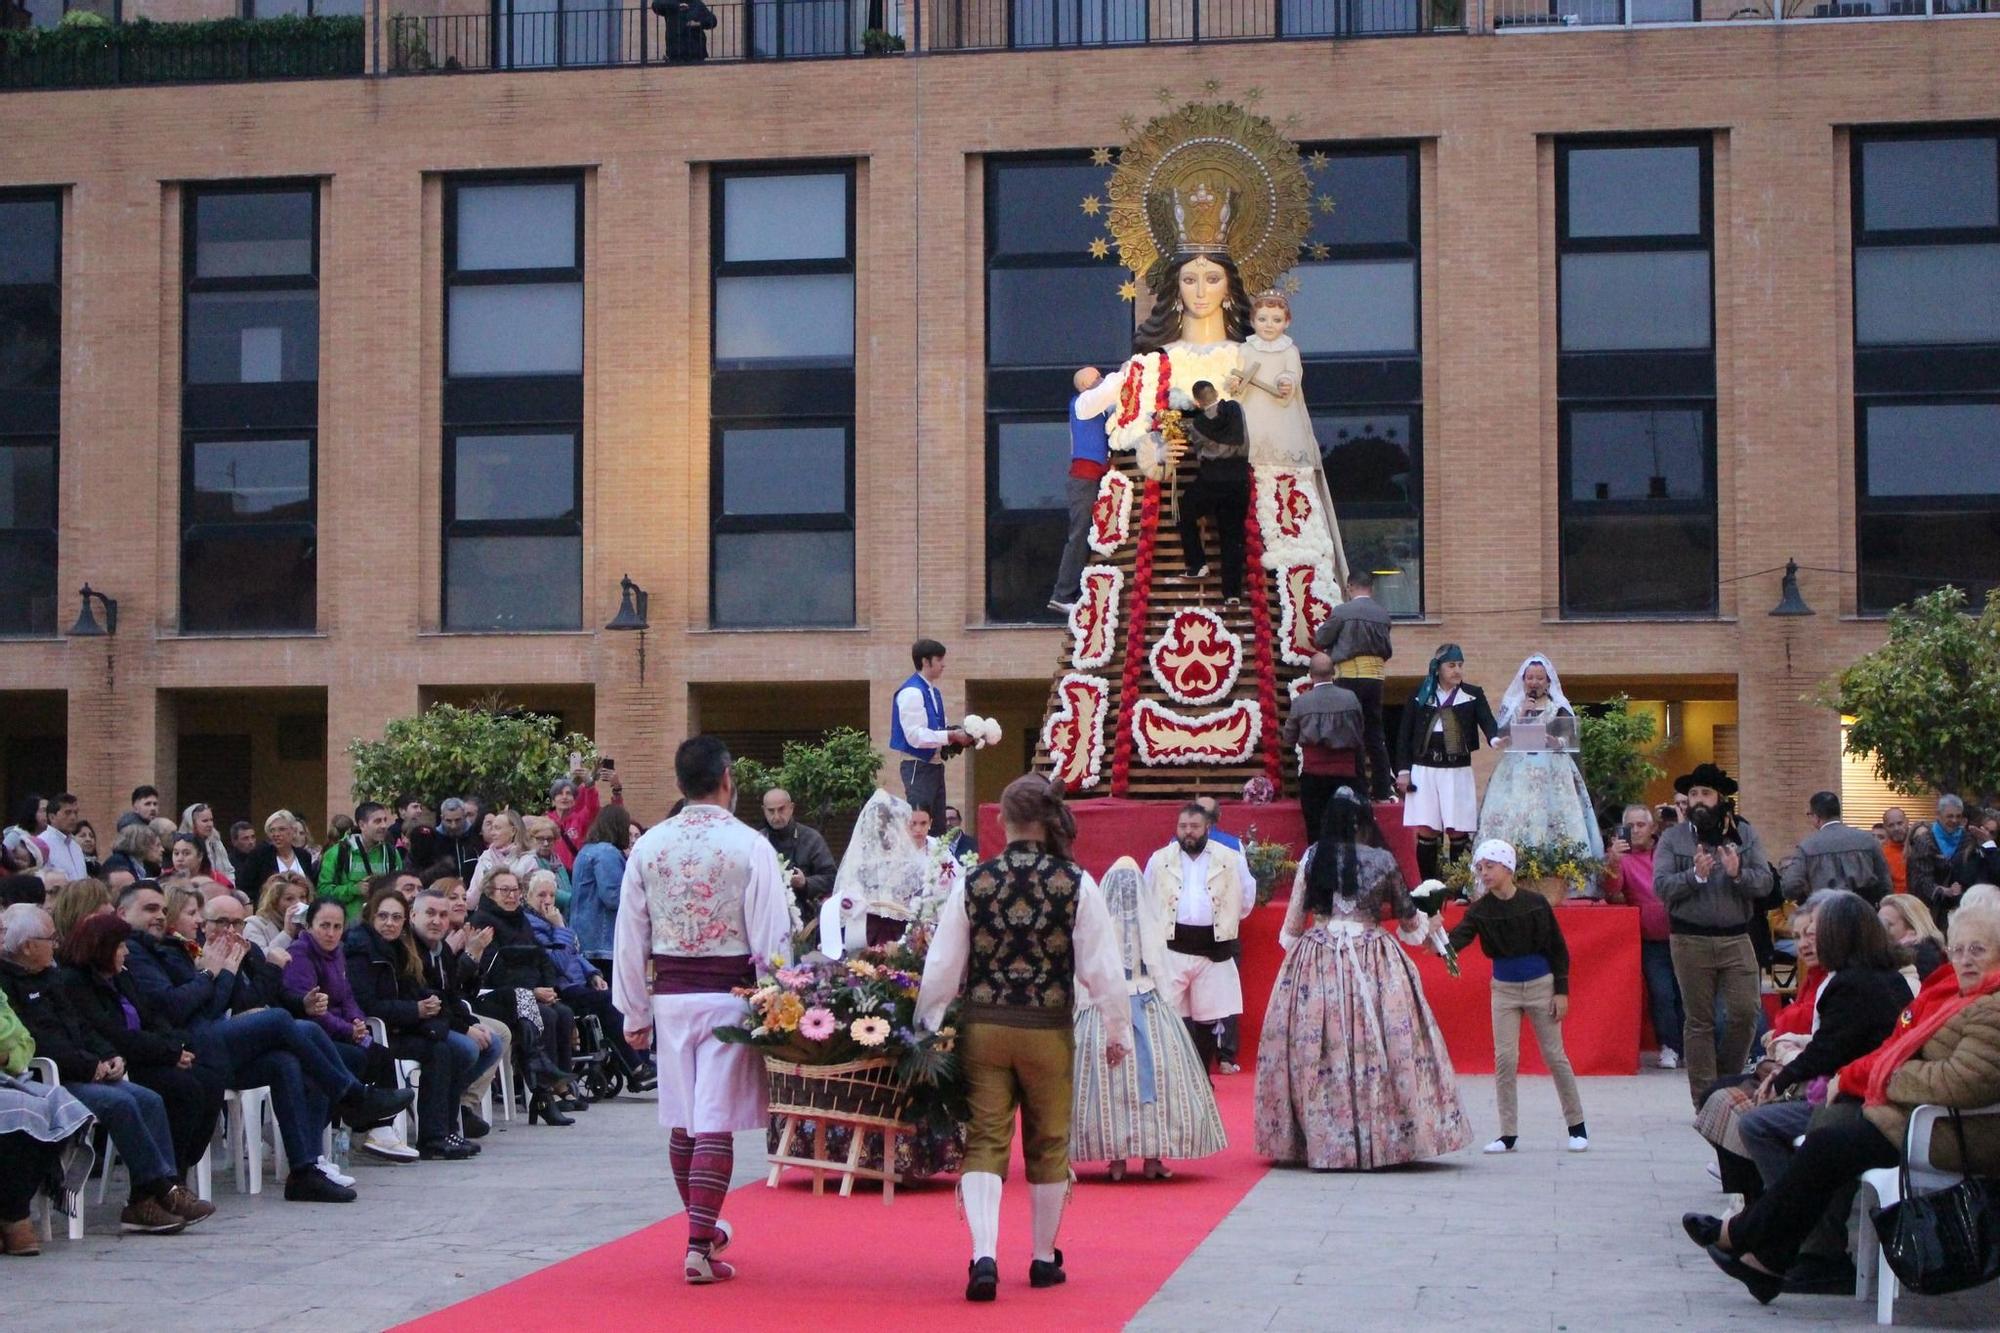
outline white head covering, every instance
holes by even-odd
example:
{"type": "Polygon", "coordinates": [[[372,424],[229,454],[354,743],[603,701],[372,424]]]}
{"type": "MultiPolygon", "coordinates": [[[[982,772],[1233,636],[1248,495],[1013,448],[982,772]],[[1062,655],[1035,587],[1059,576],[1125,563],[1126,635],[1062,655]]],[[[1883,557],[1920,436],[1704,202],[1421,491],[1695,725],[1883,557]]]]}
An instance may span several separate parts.
{"type": "Polygon", "coordinates": [[[1129,856],[1120,857],[1107,872],[1100,885],[1116,930],[1128,985],[1134,992],[1149,989],[1163,979],[1166,968],[1166,929],[1140,866],[1129,856]]]}
{"type": "Polygon", "coordinates": [[[1540,653],[1532,653],[1523,661],[1504,695],[1496,722],[1502,730],[1509,726],[1515,714],[1526,698],[1525,671],[1532,665],[1541,665],[1549,678],[1549,701],[1553,707],[1575,713],[1562,688],[1559,676],[1548,656],[1540,653]]]}
{"type": "Polygon", "coordinates": [[[835,959],[866,944],[866,915],[870,914],[908,921],[928,887],[928,853],[913,841],[908,827],[912,809],[905,800],[878,789],[859,813],[847,851],[838,868],[833,889],[821,911],[821,950],[835,959]]]}
{"type": "Polygon", "coordinates": [[[1512,845],[1502,839],[1487,839],[1479,844],[1473,853],[1473,862],[1486,861],[1505,866],[1511,873],[1516,867],[1516,852],[1512,845]]]}

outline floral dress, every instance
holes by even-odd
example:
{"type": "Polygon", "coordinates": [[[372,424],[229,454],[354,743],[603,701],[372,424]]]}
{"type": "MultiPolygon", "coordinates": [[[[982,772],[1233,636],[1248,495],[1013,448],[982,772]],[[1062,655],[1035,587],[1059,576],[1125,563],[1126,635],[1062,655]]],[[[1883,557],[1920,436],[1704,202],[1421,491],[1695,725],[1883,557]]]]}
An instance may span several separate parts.
{"type": "Polygon", "coordinates": [[[1276,1161],[1324,1170],[1375,1169],[1439,1156],[1467,1147],[1471,1137],[1452,1063],[1412,962],[1381,924],[1385,906],[1403,926],[1404,940],[1422,940],[1427,924],[1410,900],[1392,854],[1366,846],[1355,849],[1361,891],[1352,899],[1335,896],[1331,915],[1309,919],[1304,904],[1312,850],[1300,864],[1282,936],[1289,946],[1269,1001],[1257,1057],[1255,1150],[1276,1161]]]}
{"type": "MultiPolygon", "coordinates": [[[[1487,786],[1480,813],[1477,840],[1500,839],[1517,849],[1572,843],[1583,845],[1592,857],[1603,856],[1602,837],[1580,769],[1571,754],[1562,752],[1504,752],[1487,786]]],[[[1548,709],[1521,711],[1513,720],[1526,721],[1542,718],[1548,709]]]]}

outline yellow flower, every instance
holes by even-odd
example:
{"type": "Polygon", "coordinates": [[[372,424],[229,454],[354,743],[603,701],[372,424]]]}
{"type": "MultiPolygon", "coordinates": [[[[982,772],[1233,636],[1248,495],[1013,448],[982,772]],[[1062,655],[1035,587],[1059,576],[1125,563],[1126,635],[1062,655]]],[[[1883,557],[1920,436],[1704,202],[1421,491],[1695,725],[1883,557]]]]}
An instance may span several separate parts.
{"type": "Polygon", "coordinates": [[[772,1006],[768,1016],[768,1026],[776,1031],[785,1032],[795,1031],[804,1012],[804,1005],[797,995],[786,994],[778,997],[772,1006]]]}
{"type": "Polygon", "coordinates": [[[872,964],[862,959],[856,959],[848,962],[848,970],[853,974],[868,979],[875,978],[879,970],[872,964]]]}

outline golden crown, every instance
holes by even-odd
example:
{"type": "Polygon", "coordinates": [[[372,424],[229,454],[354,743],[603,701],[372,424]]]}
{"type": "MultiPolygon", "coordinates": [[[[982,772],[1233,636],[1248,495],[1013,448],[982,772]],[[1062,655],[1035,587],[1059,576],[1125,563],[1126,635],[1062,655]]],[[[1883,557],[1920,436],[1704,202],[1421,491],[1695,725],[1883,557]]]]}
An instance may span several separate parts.
{"type": "Polygon", "coordinates": [[[1174,191],[1171,197],[1177,241],[1175,251],[1176,255],[1226,254],[1228,250],[1228,228],[1235,201],[1234,191],[1218,193],[1204,180],[1195,183],[1191,189],[1185,188],[1174,191]]]}

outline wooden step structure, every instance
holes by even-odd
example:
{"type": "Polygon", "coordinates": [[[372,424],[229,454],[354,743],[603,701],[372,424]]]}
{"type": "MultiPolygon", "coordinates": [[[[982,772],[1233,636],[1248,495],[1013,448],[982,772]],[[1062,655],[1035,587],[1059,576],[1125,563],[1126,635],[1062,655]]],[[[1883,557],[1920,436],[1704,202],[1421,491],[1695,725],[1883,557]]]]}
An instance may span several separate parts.
{"type": "MultiPolygon", "coordinates": [[[[1146,654],[1165,632],[1175,613],[1195,607],[1215,612],[1243,643],[1243,662],[1229,696],[1196,708],[1170,699],[1143,661],[1137,675],[1135,694],[1187,715],[1226,709],[1234,700],[1258,700],[1257,640],[1250,581],[1263,581],[1274,639],[1279,621],[1279,590],[1276,574],[1246,561],[1244,594],[1237,608],[1227,608],[1222,597],[1219,548],[1211,522],[1203,526],[1208,572],[1200,580],[1184,580],[1187,565],[1177,527],[1172,487],[1162,487],[1153,551],[1153,583],[1143,628],[1133,626],[1129,614],[1137,590],[1134,568],[1143,530],[1144,481],[1132,452],[1113,454],[1113,465],[1131,480],[1134,486],[1129,537],[1112,556],[1090,555],[1087,563],[1117,567],[1123,576],[1119,622],[1111,662],[1091,672],[1109,681],[1102,780],[1079,797],[1112,795],[1114,756],[1125,713],[1123,678],[1128,653],[1146,654]]],[[[1152,800],[1186,800],[1200,794],[1238,800],[1247,781],[1267,773],[1261,746],[1247,761],[1228,765],[1146,765],[1133,754],[1125,797],[1152,800]]],[[[1281,726],[1290,708],[1290,682],[1305,670],[1285,662],[1274,641],[1271,648],[1281,726]]],[[[1060,706],[1059,687],[1062,677],[1073,671],[1071,634],[1064,628],[1044,718],[1060,706]]],[[[1290,748],[1280,746],[1284,793],[1296,790],[1296,757],[1290,748]]],[[[1050,770],[1046,744],[1038,737],[1034,760],[1038,772],[1050,770]]],[[[1184,461],[1177,481],[1182,498],[1196,469],[1184,461]]]]}

